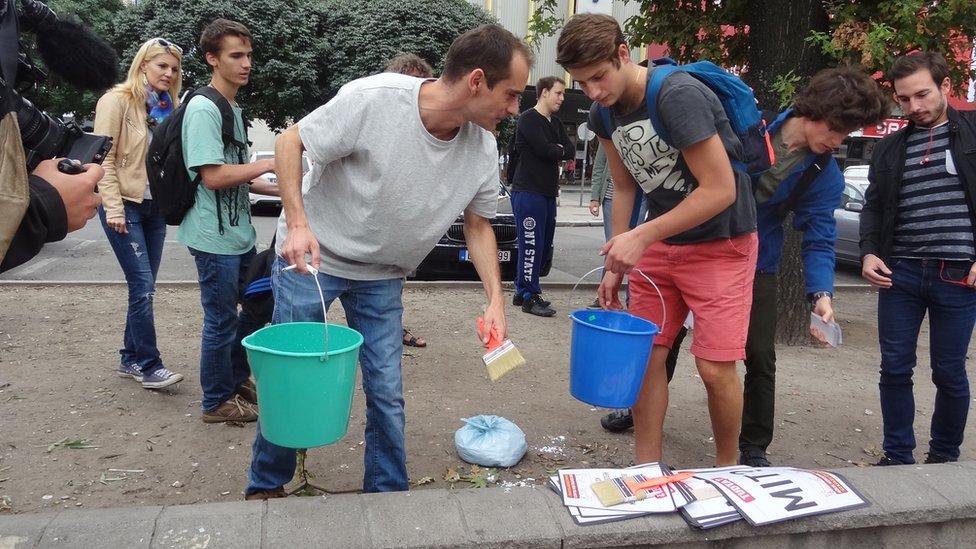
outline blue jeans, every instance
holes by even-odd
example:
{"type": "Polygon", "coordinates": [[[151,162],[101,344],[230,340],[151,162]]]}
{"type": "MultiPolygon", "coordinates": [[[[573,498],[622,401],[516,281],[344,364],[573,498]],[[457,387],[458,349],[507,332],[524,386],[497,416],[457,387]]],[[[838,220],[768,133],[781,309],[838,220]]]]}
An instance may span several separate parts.
{"type": "MultiPolygon", "coordinates": [[[[349,326],[364,335],[364,342],[359,354],[366,405],[365,446],[363,492],[404,491],[408,489],[405,443],[405,420],[401,370],[402,341],[402,279],[358,281],[323,274],[317,274],[322,290],[321,299],[313,276],[281,271],[288,264],[279,256],[273,265],[272,284],[275,300],[273,323],[309,321],[322,322],[322,298],[328,307],[337,297],[343,306],[349,326]]],[[[257,433],[253,446],[247,493],[281,487],[293,478],[296,465],[295,450],[278,446],[264,439],[261,432],[259,416],[257,433]]]]}
{"type": "MultiPolygon", "coordinates": [[[[635,202],[630,221],[629,226],[632,229],[645,220],[647,212],[646,205],[643,192],[639,190],[635,195],[635,202]]],[[[606,242],[610,240],[612,236],[612,199],[604,199],[602,203],[602,211],[604,220],[603,225],[606,242]]]]}
{"type": "Polygon", "coordinates": [[[105,210],[100,206],[98,212],[104,231],[124,273],[128,289],[128,304],[123,339],[123,347],[120,351],[122,365],[133,365],[147,376],[163,367],[158,348],[154,323],[153,302],[155,286],[165,240],[166,226],[164,218],[152,211],[152,200],[146,200],[141,203],[124,201],[127,234],[120,234],[107,225],[105,210]]]}
{"type": "Polygon", "coordinates": [[[907,464],[915,463],[913,452],[916,445],[913,427],[915,411],[912,375],[917,360],[916,349],[921,323],[927,311],[929,315],[932,380],[936,386],[936,397],[931,422],[929,453],[958,460],[970,403],[970,393],[966,370],[966,355],[976,319],[976,290],[943,281],[940,276],[940,261],[896,259],[889,263],[893,287],[879,291],[878,306],[878,328],[881,357],[880,381],[879,385],[884,434],[883,450],[889,458],[907,464]]]}
{"type": "Polygon", "coordinates": [[[242,255],[231,255],[215,254],[189,248],[197,267],[202,306],[204,314],[201,347],[200,370],[200,380],[203,393],[201,404],[203,411],[212,411],[232,397],[237,387],[250,377],[250,369],[240,349],[244,335],[239,317],[238,307],[241,297],[243,281],[255,252],[253,248],[242,255]]]}

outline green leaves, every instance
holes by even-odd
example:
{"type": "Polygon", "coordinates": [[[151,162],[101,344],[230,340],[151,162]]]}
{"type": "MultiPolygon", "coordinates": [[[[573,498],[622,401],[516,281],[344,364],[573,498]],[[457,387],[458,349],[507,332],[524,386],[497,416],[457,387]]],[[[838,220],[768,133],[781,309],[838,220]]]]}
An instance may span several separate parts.
{"type": "Polygon", "coordinates": [[[66,437],[58,441],[48,445],[46,452],[51,453],[56,447],[61,447],[69,449],[97,449],[99,446],[94,446],[90,440],[86,439],[71,439],[66,437]]]}

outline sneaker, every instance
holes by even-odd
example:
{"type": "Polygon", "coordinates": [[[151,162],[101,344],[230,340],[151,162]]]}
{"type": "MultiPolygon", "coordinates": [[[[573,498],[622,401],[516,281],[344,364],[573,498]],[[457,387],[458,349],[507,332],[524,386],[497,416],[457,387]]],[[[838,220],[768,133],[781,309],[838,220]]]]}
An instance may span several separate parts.
{"type": "Polygon", "coordinates": [[[249,501],[254,500],[263,500],[288,497],[283,487],[277,487],[279,488],[264,490],[259,490],[245,495],[245,500],[249,501]]]}
{"type": "Polygon", "coordinates": [[[949,463],[956,462],[956,459],[949,458],[940,454],[928,453],[926,458],[924,462],[926,464],[934,464],[949,463]]]}
{"type": "Polygon", "coordinates": [[[904,464],[889,457],[885,455],[874,465],[877,466],[891,466],[904,465],[904,464]]]}
{"type": "Polygon", "coordinates": [[[117,375],[122,378],[129,378],[133,379],[138,382],[142,382],[143,378],[142,372],[137,366],[133,365],[127,365],[121,364],[117,370],[117,375]]]}
{"type": "Polygon", "coordinates": [[[631,409],[616,410],[606,415],[601,418],[601,426],[606,430],[610,432],[617,433],[625,431],[633,427],[634,423],[631,409]]]}
{"type": "Polygon", "coordinates": [[[596,310],[602,309],[602,305],[601,305],[599,297],[596,297],[592,303],[586,306],[587,309],[596,310]]]}
{"type": "Polygon", "coordinates": [[[163,367],[159,369],[151,374],[141,376],[141,381],[143,388],[150,389],[158,389],[167,387],[180,382],[185,378],[182,374],[175,373],[163,367]]]}
{"type": "Polygon", "coordinates": [[[258,414],[257,406],[251,404],[245,400],[238,394],[234,394],[231,398],[226,401],[213,410],[203,412],[201,418],[203,422],[208,423],[237,422],[252,422],[257,420],[258,414]]]}
{"type": "MultiPolygon", "coordinates": [[[[522,306],[524,302],[524,297],[520,294],[516,293],[513,297],[513,306],[522,306]]],[[[551,301],[543,299],[540,294],[539,297],[540,301],[547,307],[551,306],[551,301]]]]}
{"type": "Polygon", "coordinates": [[[258,404],[257,395],[257,391],[255,383],[251,379],[247,379],[239,385],[235,391],[235,393],[251,404],[256,405],[258,404]]]}
{"type": "Polygon", "coordinates": [[[522,311],[526,313],[542,317],[551,317],[555,315],[556,311],[544,303],[544,302],[538,294],[534,294],[523,302],[522,307],[522,311]]]}
{"type": "Polygon", "coordinates": [[[749,449],[744,451],[740,452],[738,462],[739,465],[743,465],[751,467],[769,467],[772,465],[768,460],[764,451],[757,449],[749,449]]]}

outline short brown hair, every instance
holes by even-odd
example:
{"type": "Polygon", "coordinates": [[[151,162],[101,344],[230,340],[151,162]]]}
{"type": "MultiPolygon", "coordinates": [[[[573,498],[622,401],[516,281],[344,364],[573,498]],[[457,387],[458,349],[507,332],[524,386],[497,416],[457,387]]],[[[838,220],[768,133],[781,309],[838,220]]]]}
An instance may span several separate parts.
{"type": "Polygon", "coordinates": [[[895,80],[909,76],[922,69],[927,69],[936,85],[940,86],[945,79],[951,75],[945,58],[938,52],[923,51],[899,57],[894,62],[885,77],[893,86],[895,80]]]}
{"type": "Polygon", "coordinates": [[[848,132],[877,123],[887,116],[890,106],[885,96],[876,82],[861,69],[849,66],[820,70],[794,100],[793,107],[795,115],[814,121],[825,121],[832,131],[848,132]]]}
{"type": "Polygon", "coordinates": [[[422,58],[412,53],[399,53],[388,61],[385,72],[392,72],[424,78],[430,78],[433,73],[431,66],[422,58]]]}
{"type": "Polygon", "coordinates": [[[588,66],[609,60],[617,67],[620,63],[617,54],[619,46],[626,43],[623,33],[617,21],[609,15],[597,14],[579,14],[574,16],[567,22],[560,35],[557,44],[557,63],[568,69],[588,66]]]}
{"type": "Polygon", "coordinates": [[[455,82],[474,69],[481,69],[485,74],[488,87],[493,88],[495,84],[510,76],[510,64],[516,53],[521,54],[531,68],[534,58],[530,49],[512,33],[497,25],[487,24],[465,32],[452,43],[446,55],[442,78],[447,82],[455,82]]]}
{"type": "Polygon", "coordinates": [[[200,54],[206,64],[206,54],[211,54],[215,56],[219,56],[222,38],[226,36],[236,36],[248,42],[253,42],[251,33],[243,24],[223,18],[218,18],[208,24],[203,30],[200,37],[199,44],[200,54]]]}
{"type": "Polygon", "coordinates": [[[542,92],[546,90],[552,89],[556,83],[561,83],[565,85],[564,79],[558,77],[552,76],[548,76],[539,79],[536,84],[536,91],[537,97],[541,97],[542,92]]]}

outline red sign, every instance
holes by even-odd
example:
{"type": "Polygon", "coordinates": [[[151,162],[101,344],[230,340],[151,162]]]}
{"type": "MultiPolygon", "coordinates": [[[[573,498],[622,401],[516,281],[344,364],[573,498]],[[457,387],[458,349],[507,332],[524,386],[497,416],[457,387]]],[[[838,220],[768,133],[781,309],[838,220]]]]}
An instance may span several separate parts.
{"type": "Polygon", "coordinates": [[[907,125],[909,121],[906,119],[887,119],[876,125],[869,127],[865,127],[862,131],[862,136],[866,137],[883,138],[899,130],[907,125]]]}

